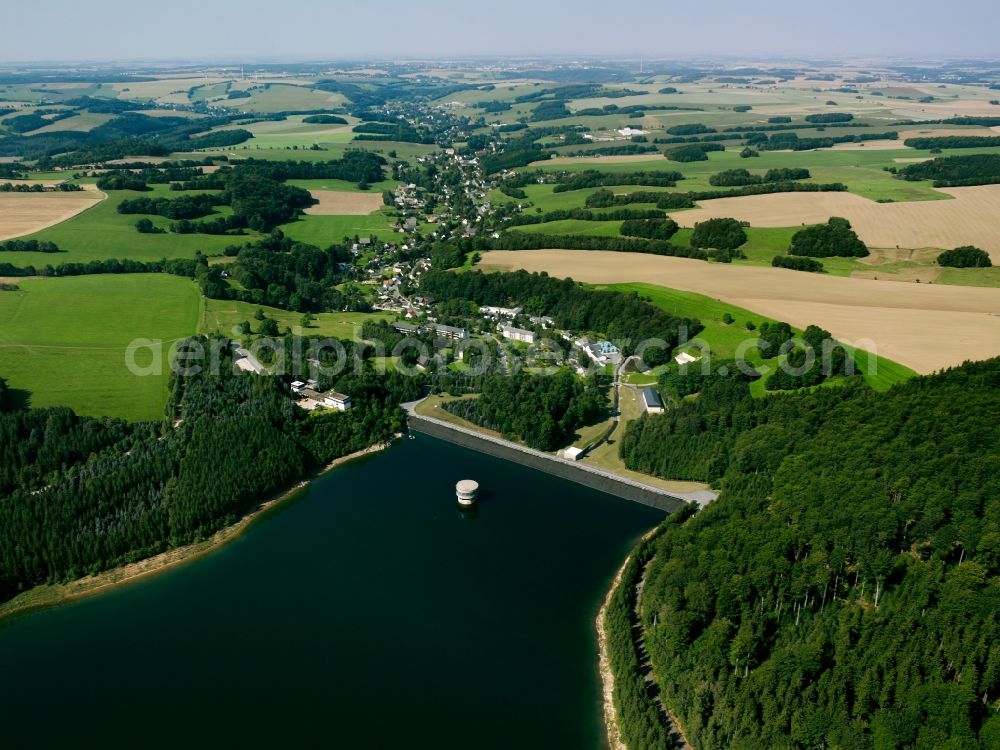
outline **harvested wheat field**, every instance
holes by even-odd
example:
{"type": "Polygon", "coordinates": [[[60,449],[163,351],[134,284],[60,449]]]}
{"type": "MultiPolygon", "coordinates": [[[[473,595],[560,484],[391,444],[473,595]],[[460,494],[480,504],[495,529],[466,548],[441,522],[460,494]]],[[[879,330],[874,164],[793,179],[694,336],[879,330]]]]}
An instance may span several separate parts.
{"type": "Polygon", "coordinates": [[[788,193],[719,199],[700,202],[699,208],[673,213],[673,219],[686,228],[712,217],[730,217],[745,221],[756,227],[785,227],[825,222],[831,215],[847,218],[863,241],[871,247],[948,248],[971,244],[980,247],[990,253],[994,263],[1000,263],[1000,185],[939,189],[955,200],[878,203],[851,193],[841,192],[811,193],[788,193]]]}
{"type": "Polygon", "coordinates": [[[374,192],[356,192],[325,190],[311,190],[311,195],[319,202],[305,210],[305,214],[318,215],[367,215],[377,211],[383,204],[382,193],[374,192]]]}
{"type": "Polygon", "coordinates": [[[104,198],[104,194],[93,188],[80,192],[11,193],[0,193],[0,241],[23,236],[62,222],[91,207],[104,198]]]}
{"type": "Polygon", "coordinates": [[[840,341],[871,351],[923,373],[1000,354],[1000,289],[905,283],[811,274],[773,268],[712,264],[699,260],[601,251],[541,250],[533,251],[495,251],[484,254],[480,266],[537,271],[591,283],[643,282],[706,295],[800,327],[815,323],[830,331],[840,341]]]}

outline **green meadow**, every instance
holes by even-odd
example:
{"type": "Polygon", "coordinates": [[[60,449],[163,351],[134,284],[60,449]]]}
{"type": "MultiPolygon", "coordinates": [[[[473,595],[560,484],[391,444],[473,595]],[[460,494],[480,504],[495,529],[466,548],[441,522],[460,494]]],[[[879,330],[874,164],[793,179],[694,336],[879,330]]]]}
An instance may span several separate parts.
{"type": "Polygon", "coordinates": [[[235,160],[249,158],[280,161],[289,160],[312,161],[324,161],[340,159],[347,152],[353,150],[363,150],[381,154],[387,158],[390,151],[396,152],[398,159],[413,160],[419,157],[426,156],[436,150],[436,146],[396,141],[350,141],[338,142],[324,141],[319,150],[291,145],[277,147],[258,144],[253,139],[240,145],[225,149],[205,149],[201,151],[176,152],[171,157],[177,159],[199,159],[205,156],[225,156],[235,160]]]}
{"type": "MultiPolygon", "coordinates": [[[[738,150],[731,149],[724,152],[709,152],[707,161],[684,163],[674,162],[655,154],[644,160],[604,162],[583,158],[567,163],[534,162],[529,168],[548,172],[596,170],[610,174],[643,171],[677,171],[685,176],[673,191],[700,191],[721,189],[709,185],[711,175],[729,169],[744,168],[759,174],[771,168],[808,168],[812,177],[802,182],[820,183],[843,182],[851,192],[872,200],[893,201],[950,200],[950,196],[932,189],[931,181],[909,182],[896,178],[882,168],[901,165],[896,159],[933,158],[931,152],[907,148],[896,150],[859,150],[780,151],[762,152],[758,158],[742,159],[738,150]]],[[[551,186],[541,185],[530,195],[542,201],[539,205],[548,208],[546,190],[551,191],[551,186]]],[[[961,149],[961,154],[1000,153],[1000,147],[975,149],[961,149]]],[[[616,192],[644,191],[649,188],[629,186],[616,188],[616,192]]],[[[567,208],[567,193],[559,194],[558,203],[567,208]]],[[[581,195],[579,206],[591,191],[572,191],[581,195]]]]}
{"type": "MultiPolygon", "coordinates": [[[[268,113],[300,110],[330,109],[342,106],[346,100],[342,94],[321,91],[313,88],[291,84],[269,83],[261,87],[247,89],[252,97],[225,101],[226,106],[246,112],[268,113]]],[[[234,90],[245,86],[234,86],[234,90]]]]}
{"type": "MultiPolygon", "coordinates": [[[[631,283],[601,286],[597,288],[626,292],[635,292],[669,313],[683,317],[696,318],[705,326],[696,338],[707,343],[713,356],[717,358],[733,358],[742,348],[747,362],[754,366],[773,367],[773,362],[765,363],[756,348],[744,343],[757,335],[745,327],[751,321],[758,329],[763,322],[776,322],[770,318],[699,294],[643,283],[631,283]],[[728,324],[723,320],[726,313],[734,319],[728,324]]],[[[902,365],[862,350],[852,349],[858,371],[873,389],[883,392],[895,384],[916,376],[915,372],[902,365]]],[[[655,383],[655,372],[649,375],[630,375],[630,382],[641,384],[655,383]]],[[[765,394],[764,377],[752,384],[751,391],[759,397],[765,394]]],[[[843,378],[834,378],[823,385],[836,385],[843,378]]],[[[697,347],[692,340],[691,352],[697,355],[697,347]]]]}
{"type": "MultiPolygon", "coordinates": [[[[135,420],[161,418],[167,397],[169,344],[196,331],[200,313],[200,295],[194,280],[159,274],[134,275],[106,275],[20,280],[18,292],[0,292],[0,375],[34,407],[67,406],[84,415],[112,416],[135,420]],[[126,349],[131,341],[141,338],[164,342],[157,347],[165,365],[161,374],[137,377],[126,367],[126,349]]],[[[135,362],[141,366],[152,364],[153,353],[147,349],[138,352],[135,362]]]]}
{"type": "Polygon", "coordinates": [[[360,191],[354,182],[332,179],[300,179],[296,180],[288,180],[287,184],[310,190],[319,190],[345,192],[366,192],[379,193],[386,190],[393,190],[399,185],[399,181],[389,179],[370,184],[369,191],[360,191]]]}
{"type": "MultiPolygon", "coordinates": [[[[163,185],[157,185],[149,192],[111,191],[107,198],[68,220],[30,235],[25,238],[55,242],[63,252],[56,254],[21,252],[4,252],[4,260],[18,266],[33,265],[40,267],[70,262],[84,262],[103,259],[128,259],[151,261],[166,258],[191,258],[199,250],[208,255],[221,253],[226,246],[248,242],[250,237],[192,234],[176,234],[168,231],[162,234],[141,234],[136,231],[134,223],[143,216],[118,214],[116,208],[124,200],[139,197],[178,196],[163,185]]],[[[172,223],[163,217],[148,216],[154,224],[165,229],[172,223]]],[[[223,205],[217,209],[220,214],[230,210],[223,205]]]]}
{"type": "Polygon", "coordinates": [[[392,229],[395,219],[389,216],[384,208],[372,214],[366,215],[332,215],[328,216],[312,215],[301,216],[297,221],[280,226],[283,233],[291,239],[310,244],[323,248],[355,236],[366,237],[373,235],[385,240],[401,237],[392,229]]]}
{"type": "Polygon", "coordinates": [[[227,130],[241,129],[252,133],[254,137],[249,143],[255,148],[266,149],[284,149],[290,147],[301,149],[309,149],[312,145],[347,144],[353,139],[352,125],[358,122],[357,118],[345,117],[350,125],[310,124],[302,122],[306,115],[290,115],[285,120],[257,122],[249,124],[235,123],[210,131],[211,133],[227,130]]]}
{"type": "Polygon", "coordinates": [[[237,301],[204,299],[198,325],[198,333],[218,333],[228,336],[235,336],[237,326],[247,320],[254,330],[259,324],[254,315],[261,309],[267,317],[277,320],[281,328],[288,328],[304,336],[329,336],[345,339],[358,340],[360,328],[366,320],[389,320],[392,316],[381,313],[319,313],[314,315],[308,327],[302,327],[302,314],[276,308],[237,301]]]}

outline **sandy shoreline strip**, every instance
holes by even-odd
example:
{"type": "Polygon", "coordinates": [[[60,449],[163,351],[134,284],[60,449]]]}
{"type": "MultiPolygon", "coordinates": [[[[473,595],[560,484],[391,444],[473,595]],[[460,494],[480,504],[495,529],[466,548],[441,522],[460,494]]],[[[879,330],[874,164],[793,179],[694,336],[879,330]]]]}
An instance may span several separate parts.
{"type": "Polygon", "coordinates": [[[601,676],[603,712],[605,731],[610,750],[629,750],[622,738],[613,699],[614,689],[614,675],[611,668],[606,627],[606,616],[611,600],[619,586],[625,569],[633,556],[630,552],[617,571],[612,583],[600,608],[596,620],[596,627],[598,636],[599,656],[599,671],[601,676]]]}
{"type": "Polygon", "coordinates": [[[0,620],[34,610],[52,607],[75,600],[95,595],[165,571],[207,555],[242,535],[259,517],[307,487],[314,481],[337,467],[359,458],[386,449],[390,443],[380,443],[357,452],[337,458],[321,469],[309,475],[290,488],[263,502],[235,523],[218,531],[209,539],[176,548],[136,562],[62,584],[44,585],[33,588],[0,605],[0,620]]]}
{"type": "MultiPolygon", "coordinates": [[[[621,735],[616,708],[613,701],[614,687],[614,675],[611,668],[606,625],[606,617],[612,598],[621,584],[623,574],[632,557],[631,551],[618,569],[612,583],[600,608],[596,620],[599,651],[599,669],[602,685],[602,697],[605,731],[610,750],[629,750],[621,735]]],[[[665,710],[672,725],[672,729],[679,735],[681,746],[685,750],[690,750],[691,746],[683,729],[676,715],[664,705],[665,710]]],[[[636,543],[633,550],[660,530],[658,526],[645,533],[636,543]]]]}

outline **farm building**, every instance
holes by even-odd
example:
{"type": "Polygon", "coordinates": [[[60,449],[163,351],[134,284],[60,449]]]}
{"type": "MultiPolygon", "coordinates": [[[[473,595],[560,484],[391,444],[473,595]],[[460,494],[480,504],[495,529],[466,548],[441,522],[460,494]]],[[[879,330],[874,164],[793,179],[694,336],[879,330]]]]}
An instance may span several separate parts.
{"type": "Polygon", "coordinates": [[[643,406],[646,413],[655,414],[659,414],[664,412],[664,407],[661,399],[658,393],[652,386],[641,388],[640,394],[643,406]]]}

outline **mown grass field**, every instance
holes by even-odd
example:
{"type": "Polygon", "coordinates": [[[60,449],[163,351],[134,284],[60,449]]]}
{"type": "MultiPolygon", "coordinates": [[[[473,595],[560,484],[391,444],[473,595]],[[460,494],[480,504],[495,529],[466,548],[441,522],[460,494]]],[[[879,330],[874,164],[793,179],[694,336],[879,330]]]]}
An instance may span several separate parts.
{"type": "Polygon", "coordinates": [[[249,321],[253,329],[257,329],[260,323],[254,318],[257,311],[262,310],[267,317],[277,320],[281,328],[289,328],[302,336],[330,336],[343,339],[358,340],[361,326],[366,320],[390,320],[392,316],[381,313],[317,313],[307,329],[302,327],[302,314],[271,307],[230,300],[203,299],[197,331],[201,334],[217,333],[228,336],[237,335],[235,328],[244,321],[249,321]]]}
{"type": "MultiPolygon", "coordinates": [[[[34,407],[67,406],[84,415],[122,417],[130,420],[161,419],[167,396],[169,347],[173,341],[195,333],[200,313],[200,294],[194,281],[169,275],[147,274],[139,275],[107,275],[21,280],[17,292],[0,292],[0,375],[34,407]],[[164,366],[160,374],[137,377],[127,369],[125,355],[129,343],[138,338],[158,340],[164,366]]],[[[137,353],[136,364],[149,366],[153,356],[148,348],[137,353]]]]}
{"type": "MultiPolygon", "coordinates": [[[[288,180],[286,184],[301,187],[308,190],[322,190],[344,192],[364,192],[359,190],[356,183],[343,180],[323,179],[303,179],[299,180],[288,180]]],[[[377,193],[387,190],[394,190],[400,183],[395,180],[388,179],[370,185],[368,192],[377,193]]]]}
{"type": "Polygon", "coordinates": [[[299,149],[308,149],[315,144],[321,145],[349,143],[353,138],[352,126],[360,121],[356,118],[345,117],[349,125],[303,123],[304,115],[289,115],[285,120],[257,122],[249,124],[235,123],[224,126],[209,132],[240,129],[253,133],[254,138],[248,143],[257,148],[270,149],[282,149],[295,146],[299,149]]]}
{"type": "Polygon", "coordinates": [[[375,213],[367,215],[326,216],[308,215],[300,217],[297,221],[281,226],[281,229],[289,238],[324,248],[343,241],[345,237],[352,238],[356,235],[362,237],[373,235],[385,240],[403,236],[396,233],[392,228],[394,221],[383,209],[375,213]]]}

